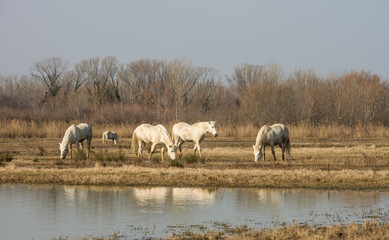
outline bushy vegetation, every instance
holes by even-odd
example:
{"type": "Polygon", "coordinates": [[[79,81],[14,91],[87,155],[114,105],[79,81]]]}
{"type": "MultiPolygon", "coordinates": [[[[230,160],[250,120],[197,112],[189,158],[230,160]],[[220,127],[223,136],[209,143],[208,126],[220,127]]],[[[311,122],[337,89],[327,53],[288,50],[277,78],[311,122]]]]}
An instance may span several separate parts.
{"type": "MultiPolygon", "coordinates": [[[[216,70],[208,67],[196,67],[187,59],[168,61],[144,59],[128,63],[120,64],[115,57],[105,57],[104,59],[94,58],[82,61],[71,67],[65,60],[58,58],[46,59],[33,64],[31,74],[27,76],[0,76],[0,119],[24,119],[34,128],[33,123],[38,124],[50,121],[84,121],[97,124],[137,124],[145,122],[166,124],[178,121],[192,122],[202,120],[216,120],[222,124],[228,124],[235,128],[252,124],[256,128],[267,123],[281,122],[297,125],[303,124],[307,126],[330,125],[344,126],[353,128],[359,125],[389,126],[389,85],[388,80],[370,72],[362,70],[329,75],[325,77],[317,75],[313,70],[297,70],[291,73],[284,73],[280,65],[272,64],[259,65],[243,64],[236,67],[231,75],[222,80],[216,70]]],[[[32,133],[26,132],[26,138],[32,133]]]]}
{"type": "Polygon", "coordinates": [[[188,164],[201,163],[205,163],[205,158],[203,157],[197,156],[199,155],[189,154],[185,154],[187,155],[183,155],[182,158],[183,161],[188,164]]]}
{"type": "Polygon", "coordinates": [[[357,239],[355,240],[385,239],[389,238],[389,224],[379,224],[372,221],[365,221],[365,224],[359,224],[353,223],[346,225],[324,226],[319,226],[299,225],[295,224],[283,226],[279,228],[274,228],[259,230],[261,229],[252,229],[245,226],[229,227],[224,230],[220,230],[206,229],[202,231],[194,231],[188,230],[183,233],[174,234],[171,236],[165,238],[177,240],[184,239],[227,239],[231,240],[240,239],[250,240],[287,239],[316,239],[320,240],[335,239],[357,239]]]}
{"type": "Polygon", "coordinates": [[[39,146],[38,149],[39,153],[38,151],[38,156],[43,156],[47,154],[47,151],[41,146],[39,146]]]}
{"type": "Polygon", "coordinates": [[[181,163],[182,162],[178,160],[180,159],[174,159],[176,160],[172,160],[170,164],[171,167],[175,167],[182,168],[185,166],[181,163]]]}
{"type": "Polygon", "coordinates": [[[185,154],[180,158],[176,158],[176,159],[171,161],[170,166],[173,167],[177,167],[182,168],[186,165],[189,164],[195,164],[199,163],[204,164],[206,160],[205,159],[204,157],[201,157],[197,155],[191,154],[185,154]]]}
{"type": "Polygon", "coordinates": [[[81,151],[77,150],[73,150],[73,159],[77,161],[78,161],[86,160],[86,158],[87,160],[86,153],[80,150],[81,151]]]}
{"type": "Polygon", "coordinates": [[[0,152],[0,162],[4,163],[5,162],[9,162],[13,160],[13,156],[12,153],[11,153],[7,151],[5,152],[0,152]]]}
{"type": "Polygon", "coordinates": [[[123,162],[125,159],[125,154],[120,150],[117,152],[113,153],[101,154],[103,153],[97,154],[95,155],[94,159],[95,161],[104,162],[104,161],[109,162],[123,162]]]}

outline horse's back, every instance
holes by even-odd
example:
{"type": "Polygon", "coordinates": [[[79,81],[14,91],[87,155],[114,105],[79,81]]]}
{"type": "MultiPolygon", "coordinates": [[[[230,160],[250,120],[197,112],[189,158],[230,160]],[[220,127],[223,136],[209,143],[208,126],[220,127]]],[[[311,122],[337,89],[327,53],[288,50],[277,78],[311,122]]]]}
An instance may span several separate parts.
{"type": "Polygon", "coordinates": [[[173,128],[172,128],[174,133],[178,133],[182,130],[190,127],[191,125],[185,122],[181,122],[174,124],[173,128]]]}
{"type": "Polygon", "coordinates": [[[77,125],[78,130],[79,140],[91,139],[92,137],[92,127],[89,125],[85,123],[82,123],[77,125]]]}
{"type": "Polygon", "coordinates": [[[184,122],[182,122],[175,124],[173,127],[173,138],[180,137],[182,140],[187,141],[193,141],[194,139],[193,140],[195,133],[196,128],[198,125],[198,123],[196,123],[192,125],[189,124],[184,122]]]}
{"type": "MultiPolygon", "coordinates": [[[[162,131],[163,130],[159,125],[155,126],[148,124],[140,124],[135,130],[137,137],[138,138],[143,141],[147,143],[152,142],[159,141],[159,138],[160,134],[162,131]]],[[[164,128],[162,124],[161,126],[164,128]]]]}
{"type": "Polygon", "coordinates": [[[273,141],[276,142],[282,142],[288,139],[289,137],[289,131],[285,124],[279,123],[271,126],[271,127],[273,134],[273,141]]]}

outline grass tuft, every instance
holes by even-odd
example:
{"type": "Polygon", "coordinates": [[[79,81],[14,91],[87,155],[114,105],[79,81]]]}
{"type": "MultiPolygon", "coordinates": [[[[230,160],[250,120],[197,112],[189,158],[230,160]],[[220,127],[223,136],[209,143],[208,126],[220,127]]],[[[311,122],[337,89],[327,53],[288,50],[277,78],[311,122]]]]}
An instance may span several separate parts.
{"type": "Polygon", "coordinates": [[[185,166],[177,159],[173,160],[172,160],[170,164],[170,167],[175,167],[182,168],[185,166]]]}
{"type": "Polygon", "coordinates": [[[110,162],[123,162],[125,159],[125,155],[120,149],[119,152],[114,153],[110,153],[103,155],[102,153],[98,154],[96,154],[94,160],[100,162],[105,162],[103,161],[110,162]]]}
{"type": "Polygon", "coordinates": [[[197,155],[191,154],[187,154],[189,155],[184,155],[182,158],[183,161],[188,164],[202,163],[203,165],[205,162],[205,158],[203,157],[201,157],[197,155]]]}
{"type": "Polygon", "coordinates": [[[38,151],[38,156],[43,156],[47,154],[47,151],[41,146],[38,147],[39,153],[38,151]]]}
{"type": "Polygon", "coordinates": [[[73,157],[75,161],[87,160],[85,159],[87,159],[86,157],[86,153],[85,153],[82,151],[75,151],[73,157]]]}
{"type": "Polygon", "coordinates": [[[13,160],[13,155],[11,153],[7,151],[8,152],[0,152],[0,162],[9,162],[13,160]]]}

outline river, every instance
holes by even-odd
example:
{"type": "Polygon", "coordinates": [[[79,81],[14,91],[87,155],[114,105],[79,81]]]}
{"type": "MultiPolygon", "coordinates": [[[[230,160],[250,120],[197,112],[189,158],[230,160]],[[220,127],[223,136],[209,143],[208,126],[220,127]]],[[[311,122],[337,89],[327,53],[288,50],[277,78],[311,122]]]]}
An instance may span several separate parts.
{"type": "Polygon", "coordinates": [[[83,186],[3,184],[0,188],[0,239],[50,239],[61,238],[76,239],[80,237],[95,237],[108,236],[115,232],[128,238],[146,238],[163,237],[189,228],[195,230],[204,227],[212,229],[219,229],[228,226],[246,225],[250,227],[263,229],[292,223],[318,226],[322,225],[345,224],[352,222],[362,223],[366,220],[372,220],[386,222],[389,218],[389,192],[355,191],[323,191],[313,190],[218,188],[213,189],[156,187],[149,188],[131,187],[109,187],[83,186]]]}

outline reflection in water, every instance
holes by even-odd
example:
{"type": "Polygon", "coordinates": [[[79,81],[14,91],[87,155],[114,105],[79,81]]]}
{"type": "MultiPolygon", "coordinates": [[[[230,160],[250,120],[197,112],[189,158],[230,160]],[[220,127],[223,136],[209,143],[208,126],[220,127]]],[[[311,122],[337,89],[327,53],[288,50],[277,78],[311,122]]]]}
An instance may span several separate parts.
{"type": "Polygon", "coordinates": [[[49,239],[54,237],[67,236],[71,239],[83,236],[97,236],[108,235],[115,231],[119,231],[126,234],[130,238],[155,237],[162,237],[177,230],[176,228],[200,224],[207,226],[215,222],[226,222],[232,225],[247,225],[251,227],[272,227],[284,223],[290,223],[294,221],[305,222],[311,224],[335,224],[353,222],[361,222],[371,217],[378,217],[379,222],[388,220],[389,210],[389,193],[376,192],[328,191],[300,190],[251,189],[233,189],[169,188],[162,187],[144,188],[80,186],[36,185],[0,185],[0,226],[1,230],[0,239],[49,239]],[[23,225],[23,231],[19,230],[23,225]]]}
{"type": "Polygon", "coordinates": [[[159,187],[155,188],[151,187],[153,188],[134,188],[133,191],[134,196],[136,200],[140,203],[145,203],[151,201],[155,202],[156,203],[162,203],[166,201],[168,189],[164,187],[159,187]]]}
{"type": "Polygon", "coordinates": [[[212,204],[215,200],[216,196],[216,190],[209,189],[193,188],[173,188],[173,202],[176,204],[182,204],[180,203],[189,201],[198,203],[200,205],[208,205],[212,204]]]}

